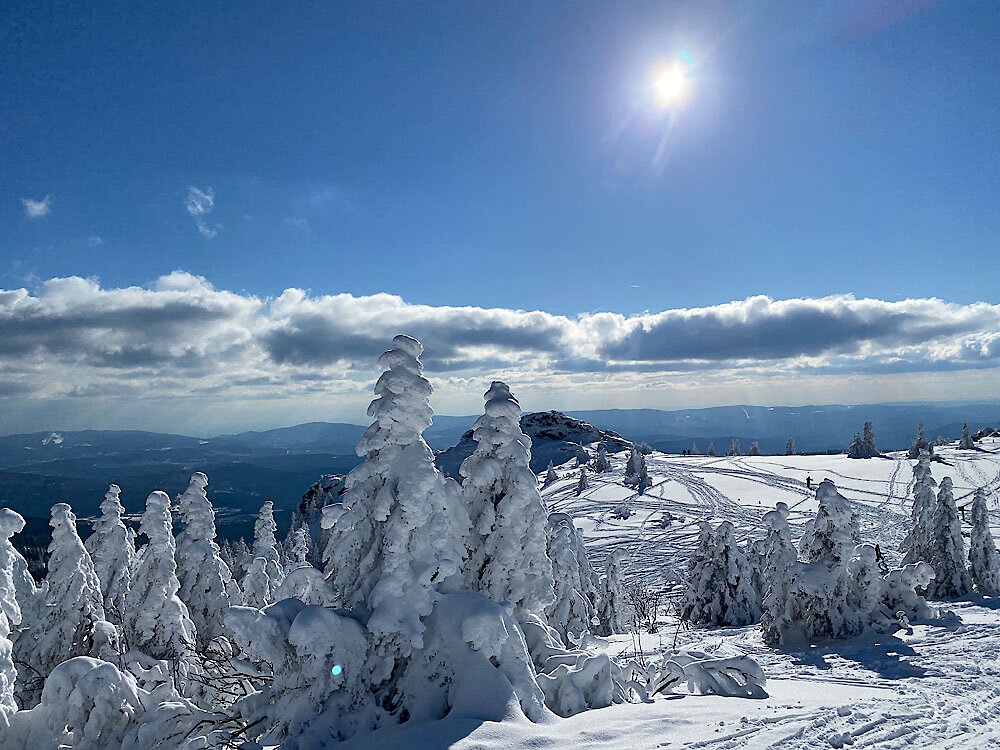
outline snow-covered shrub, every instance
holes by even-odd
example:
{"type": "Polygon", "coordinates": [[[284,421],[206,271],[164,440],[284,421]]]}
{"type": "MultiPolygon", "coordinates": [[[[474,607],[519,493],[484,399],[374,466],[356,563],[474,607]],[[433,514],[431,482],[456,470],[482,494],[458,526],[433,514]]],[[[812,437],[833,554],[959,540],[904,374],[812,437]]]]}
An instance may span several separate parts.
{"type": "Polygon", "coordinates": [[[124,509],[120,501],[120,487],[111,484],[100,506],[101,514],[94,525],[94,532],[87,540],[86,547],[91,556],[96,573],[100,581],[106,618],[120,628],[127,595],[131,585],[131,579],[136,557],[134,531],[126,527],[122,519],[124,509]]]}
{"type": "Polygon", "coordinates": [[[624,484],[635,489],[636,493],[643,494],[651,485],[651,481],[648,475],[645,458],[644,454],[639,451],[635,446],[632,446],[625,470],[624,484]]]}
{"type": "Polygon", "coordinates": [[[931,550],[930,556],[926,560],[934,570],[935,577],[929,588],[930,595],[934,598],[944,599],[965,596],[971,591],[971,583],[966,565],[966,559],[961,526],[953,493],[952,478],[944,477],[941,481],[929,539],[931,550]]]}
{"type": "Polygon", "coordinates": [[[21,612],[17,600],[14,579],[14,560],[16,553],[10,540],[13,535],[23,530],[25,523],[23,518],[15,512],[3,507],[0,511],[0,733],[4,730],[7,724],[7,717],[17,710],[14,694],[16,675],[13,659],[11,633],[21,623],[21,612]]]}
{"type": "Polygon", "coordinates": [[[242,603],[242,594],[236,586],[228,567],[222,559],[216,541],[215,512],[207,496],[208,477],[203,473],[197,472],[191,477],[188,489],[179,497],[179,512],[185,528],[176,538],[177,575],[180,584],[179,595],[186,606],[195,628],[199,650],[204,650],[213,639],[224,633],[224,615],[229,606],[242,603]]]}
{"type": "Polygon", "coordinates": [[[749,450],[749,456],[762,456],[763,454],[758,441],[753,441],[749,450]]]}
{"type": "Polygon", "coordinates": [[[926,590],[935,575],[933,569],[924,561],[890,569],[884,578],[883,605],[887,620],[881,624],[891,630],[894,624],[929,619],[934,614],[924,598],[918,594],[918,590],[926,590]]]}
{"type": "Polygon", "coordinates": [[[595,575],[587,559],[581,536],[575,527],[571,517],[564,513],[551,513],[548,518],[548,556],[551,561],[555,588],[553,601],[546,609],[545,613],[548,624],[556,630],[566,644],[576,640],[585,632],[589,631],[594,616],[596,595],[595,575]]]}
{"type": "Polygon", "coordinates": [[[604,442],[599,442],[597,450],[597,454],[591,463],[592,470],[596,473],[605,473],[612,470],[611,464],[607,454],[606,446],[604,442]]]}
{"type": "Polygon", "coordinates": [[[977,488],[971,507],[971,533],[969,554],[970,574],[977,591],[982,594],[991,595],[1000,594],[1000,560],[991,531],[984,488],[977,488]]]}
{"type": "Polygon", "coordinates": [[[375,420],[359,441],[357,453],[366,460],[348,474],[342,512],[330,530],[325,553],[326,573],[341,603],[362,620],[373,635],[381,658],[371,677],[377,685],[399,671],[396,664],[423,645],[424,618],[430,614],[439,591],[453,589],[461,585],[461,570],[470,524],[458,484],[442,476],[422,435],[433,419],[429,399],[433,387],[422,375],[420,342],[402,334],[393,339],[393,348],[381,356],[379,363],[386,369],[375,384],[375,396],[367,412],[375,420]]]}
{"type": "Polygon", "coordinates": [[[18,696],[22,707],[33,706],[40,697],[43,681],[56,665],[71,657],[95,654],[95,633],[101,632],[96,645],[105,646],[108,634],[104,628],[104,611],[100,584],[91,559],[77,533],[76,518],[68,504],[58,502],[51,510],[52,541],[49,546],[50,555],[45,590],[45,605],[36,619],[22,622],[26,627],[18,633],[13,649],[19,662],[18,696]]]}
{"type": "Polygon", "coordinates": [[[575,493],[578,497],[580,495],[589,488],[586,472],[586,468],[581,467],[575,493]]]}
{"type": "Polygon", "coordinates": [[[625,552],[620,549],[614,549],[607,557],[600,595],[599,605],[596,613],[598,621],[597,634],[605,636],[627,632],[633,626],[634,616],[621,577],[621,567],[625,552]]]}
{"type": "Polygon", "coordinates": [[[521,407],[503,382],[494,381],[485,395],[485,412],[473,425],[473,436],[477,443],[475,450],[461,465],[460,474],[463,478],[462,493],[472,528],[467,538],[468,555],[464,567],[465,588],[480,592],[498,602],[510,602],[517,617],[528,611],[542,614],[554,599],[552,566],[547,556],[546,509],[529,465],[531,441],[520,428],[521,407]]]}
{"type": "Polygon", "coordinates": [[[321,571],[307,564],[303,564],[290,570],[274,592],[274,599],[279,602],[288,598],[295,598],[306,604],[332,606],[336,605],[336,596],[321,571]]]}
{"type": "Polygon", "coordinates": [[[681,604],[683,619],[695,625],[749,625],[761,616],[756,594],[752,586],[750,567],[745,554],[736,542],[733,526],[728,521],[721,523],[713,534],[705,521],[701,524],[699,544],[689,563],[689,575],[686,591],[681,604]]]}
{"type": "Polygon", "coordinates": [[[148,496],[139,531],[150,539],[139,552],[131,588],[127,598],[124,616],[124,628],[128,647],[154,659],[173,660],[182,675],[186,673],[196,639],[194,626],[186,606],[177,595],[180,585],[176,572],[175,553],[175,541],[171,531],[172,525],[169,496],[160,491],[155,491],[148,496]]]}
{"type": "Polygon", "coordinates": [[[377,726],[381,712],[370,689],[369,666],[370,636],[361,623],[325,607],[305,604],[295,599],[285,599],[260,610],[248,607],[233,607],[227,612],[226,623],[236,641],[252,661],[270,664],[274,677],[266,689],[238,701],[233,709],[247,724],[257,722],[253,736],[268,744],[279,743],[287,750],[315,747],[328,738],[348,739],[359,731],[367,731],[377,726]]]}
{"type": "Polygon", "coordinates": [[[863,448],[862,440],[860,434],[855,433],[846,451],[847,458],[858,459],[865,458],[863,448]]]}
{"type": "Polygon", "coordinates": [[[759,664],[748,656],[721,657],[697,651],[675,651],[664,655],[660,661],[650,666],[648,670],[649,677],[648,692],[650,696],[660,693],[672,693],[674,687],[685,684],[689,693],[697,695],[712,695],[751,698],[767,698],[765,688],[766,678],[759,664]]]}

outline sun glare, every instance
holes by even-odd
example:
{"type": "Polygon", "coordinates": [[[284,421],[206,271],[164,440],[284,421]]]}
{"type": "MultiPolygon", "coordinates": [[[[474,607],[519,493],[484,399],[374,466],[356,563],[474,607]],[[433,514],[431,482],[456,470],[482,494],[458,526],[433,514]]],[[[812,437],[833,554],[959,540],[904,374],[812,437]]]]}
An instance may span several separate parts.
{"type": "Polygon", "coordinates": [[[688,82],[684,68],[681,64],[677,63],[672,67],[656,74],[653,81],[653,88],[657,105],[662,108],[666,108],[678,103],[687,90],[688,82]]]}

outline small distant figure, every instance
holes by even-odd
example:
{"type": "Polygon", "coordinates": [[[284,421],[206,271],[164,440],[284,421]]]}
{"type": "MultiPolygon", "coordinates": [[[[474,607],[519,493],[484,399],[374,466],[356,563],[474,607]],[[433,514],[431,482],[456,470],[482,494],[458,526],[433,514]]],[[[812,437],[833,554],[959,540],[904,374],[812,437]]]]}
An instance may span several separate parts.
{"type": "Polygon", "coordinates": [[[812,481],[811,476],[807,475],[806,481],[807,489],[811,489],[812,481]]]}
{"type": "Polygon", "coordinates": [[[884,575],[889,570],[887,562],[879,544],[876,542],[875,549],[875,558],[880,570],[884,575]]]}

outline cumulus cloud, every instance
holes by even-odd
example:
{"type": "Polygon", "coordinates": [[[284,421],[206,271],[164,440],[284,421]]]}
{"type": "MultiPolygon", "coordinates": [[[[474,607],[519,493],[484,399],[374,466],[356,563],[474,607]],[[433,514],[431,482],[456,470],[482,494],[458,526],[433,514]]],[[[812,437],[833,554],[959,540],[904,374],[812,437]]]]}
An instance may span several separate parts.
{"type": "MultiPolygon", "coordinates": [[[[425,345],[425,364],[446,411],[470,413],[478,408],[483,379],[503,376],[542,402],[538,407],[601,405],[669,406],[667,394],[686,399],[680,406],[751,398],[750,394],[786,394],[824,383],[824,392],[836,393],[830,383],[894,377],[959,389],[959,375],[979,389],[1000,365],[1000,305],[958,305],[935,299],[888,301],[841,296],[816,299],[773,300],[762,296],[705,308],[678,309],[632,316],[606,312],[573,316],[498,308],[415,305],[391,294],[314,296],[293,288],[270,300],[217,289],[205,278],[178,270],[143,287],[105,288],[96,279],[54,278],[33,289],[0,290],[0,399],[114,399],[118,402],[204,398],[216,404],[264,399],[289,405],[289,415],[320,399],[362,410],[376,372],[376,359],[397,332],[417,336],[425,345]]],[[[951,396],[967,398],[982,394],[958,390],[951,396]]]]}
{"type": "Polygon", "coordinates": [[[188,188],[188,193],[185,203],[185,207],[194,220],[200,234],[207,239],[213,239],[218,233],[219,226],[209,227],[205,217],[214,209],[214,191],[208,187],[204,191],[192,186],[188,188]]]}
{"type": "Polygon", "coordinates": [[[27,198],[22,198],[21,200],[26,216],[30,219],[34,220],[46,217],[51,213],[51,199],[48,195],[40,201],[27,198]]]}

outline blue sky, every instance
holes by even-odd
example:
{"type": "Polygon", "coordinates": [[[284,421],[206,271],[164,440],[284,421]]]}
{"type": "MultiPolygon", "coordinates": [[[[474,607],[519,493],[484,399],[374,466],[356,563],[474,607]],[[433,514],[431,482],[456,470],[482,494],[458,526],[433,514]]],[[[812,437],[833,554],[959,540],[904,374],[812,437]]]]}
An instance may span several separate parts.
{"type": "MultiPolygon", "coordinates": [[[[1000,359],[998,238],[1000,234],[1000,3],[919,1],[709,2],[173,3],[155,9],[116,3],[7,2],[0,18],[0,289],[17,290],[0,322],[37,332],[16,347],[35,364],[50,356],[72,370],[46,365],[47,390],[36,391],[28,359],[0,366],[0,398],[30,396],[47,418],[94,419],[113,382],[135,384],[138,401],[186,362],[188,394],[205,351],[176,333],[157,349],[93,315],[184,308],[184,320],[227,321],[204,340],[246,343],[237,369],[259,385],[249,398],[316,407],[289,384],[357,377],[343,414],[362,413],[372,373],[371,349],[397,329],[428,332],[445,412],[476,412],[483,374],[520,375],[538,407],[683,406],[715,403],[898,400],[903,376],[917,398],[994,397],[1000,359]],[[684,106],[656,108],[649,69],[683,53],[693,60],[684,106]],[[329,343],[321,362],[302,341],[329,343]],[[463,332],[445,338],[430,320],[463,332]],[[83,359],[97,369],[79,383],[83,359]],[[43,326],[59,314],[59,336],[43,326]],[[700,347],[673,343],[705,335],[700,347]],[[69,339],[94,345],[71,353],[69,339]]],[[[198,380],[208,399],[222,384],[198,380]]],[[[294,421],[275,405],[274,423],[294,421]]],[[[232,407],[217,423],[235,427],[232,407]]]]}
{"type": "Polygon", "coordinates": [[[73,7],[44,3],[5,3],[0,64],[5,72],[2,96],[0,280],[8,287],[58,275],[97,275],[109,285],[143,283],[178,268],[206,276],[219,286],[271,296],[295,285],[321,292],[394,292],[415,303],[493,305],[567,313],[604,309],[626,312],[711,304],[761,293],[780,298],[846,293],[885,298],[938,296],[958,303],[993,299],[1000,275],[995,259],[1000,225],[1000,45],[1000,6],[995,3],[851,2],[829,3],[287,3],[172,3],[153,12],[107,3],[73,7]],[[650,63],[687,49],[696,61],[690,101],[674,117],[664,164],[652,165],[665,120],[643,101],[650,63]],[[189,186],[214,190],[213,239],[200,236],[184,205],[189,186]],[[20,199],[51,197],[46,220],[27,220],[20,199]],[[498,264],[511,283],[497,283],[498,264]]]}

